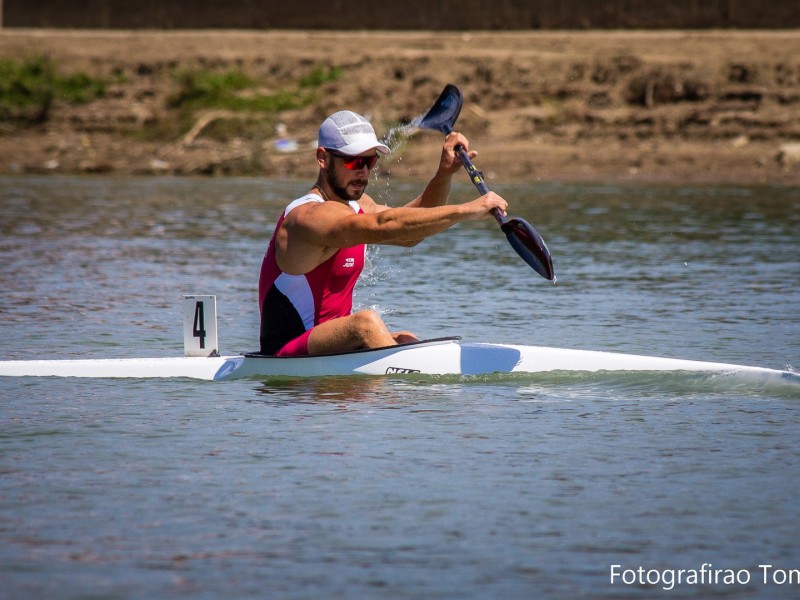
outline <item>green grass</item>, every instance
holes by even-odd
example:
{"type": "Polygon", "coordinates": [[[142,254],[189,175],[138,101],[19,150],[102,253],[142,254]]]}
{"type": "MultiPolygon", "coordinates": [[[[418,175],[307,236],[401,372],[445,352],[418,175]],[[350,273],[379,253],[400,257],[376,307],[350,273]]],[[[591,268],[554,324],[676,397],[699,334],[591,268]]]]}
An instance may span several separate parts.
{"type": "Polygon", "coordinates": [[[201,108],[205,107],[226,108],[231,101],[236,99],[236,92],[254,86],[256,82],[238,71],[230,71],[221,74],[203,70],[177,72],[175,76],[180,88],[177,93],[169,97],[167,103],[170,108],[201,108]]]}
{"type": "Polygon", "coordinates": [[[314,89],[324,83],[338,79],[342,73],[339,67],[322,67],[318,66],[302,77],[294,87],[277,91],[271,94],[264,94],[256,92],[248,93],[258,86],[258,82],[240,71],[232,70],[222,73],[205,70],[197,70],[183,71],[174,75],[180,89],[167,100],[169,108],[192,111],[198,109],[222,109],[240,112],[275,112],[303,108],[316,100],[314,89]]]}
{"type": "Polygon", "coordinates": [[[54,62],[46,57],[33,57],[20,61],[0,58],[0,120],[24,120],[42,122],[48,118],[50,109],[54,101],[59,100],[74,104],[85,103],[105,95],[107,82],[80,72],[64,75],[59,72],[54,62]]]}
{"type": "Polygon", "coordinates": [[[309,73],[300,79],[299,84],[300,88],[311,88],[318,87],[326,82],[338,80],[342,76],[343,72],[341,68],[337,66],[328,66],[330,67],[317,66],[309,73]]]}

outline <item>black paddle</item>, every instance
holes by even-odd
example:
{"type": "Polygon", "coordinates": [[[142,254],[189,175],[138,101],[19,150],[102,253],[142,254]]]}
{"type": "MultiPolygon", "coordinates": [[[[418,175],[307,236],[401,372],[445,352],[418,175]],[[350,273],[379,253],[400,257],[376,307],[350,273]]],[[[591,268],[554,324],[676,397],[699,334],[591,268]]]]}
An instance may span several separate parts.
{"type": "MultiPolygon", "coordinates": [[[[545,279],[556,282],[551,256],[544,241],[535,229],[525,220],[517,217],[507,218],[498,209],[494,209],[493,214],[507,238],[510,244],[523,260],[545,279]]],[[[459,88],[449,83],[434,104],[424,116],[412,122],[414,126],[439,131],[447,135],[453,131],[453,127],[460,113],[463,99],[459,88]]],[[[489,192],[482,173],[472,163],[464,147],[459,145],[455,150],[477,189],[483,195],[489,192]]]]}

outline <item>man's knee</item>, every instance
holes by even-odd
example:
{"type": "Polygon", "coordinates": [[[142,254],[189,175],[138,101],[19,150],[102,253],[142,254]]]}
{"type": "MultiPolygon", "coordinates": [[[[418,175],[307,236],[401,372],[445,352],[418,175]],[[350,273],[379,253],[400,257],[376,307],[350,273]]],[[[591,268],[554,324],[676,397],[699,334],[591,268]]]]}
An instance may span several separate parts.
{"type": "Polygon", "coordinates": [[[348,317],[346,334],[349,340],[348,345],[352,348],[358,349],[363,348],[373,348],[389,346],[397,344],[379,314],[372,310],[363,310],[353,314],[348,317]]]}
{"type": "Polygon", "coordinates": [[[356,332],[363,337],[366,337],[373,334],[377,331],[383,331],[385,328],[382,318],[373,310],[362,310],[352,315],[353,319],[353,325],[356,332]]]}

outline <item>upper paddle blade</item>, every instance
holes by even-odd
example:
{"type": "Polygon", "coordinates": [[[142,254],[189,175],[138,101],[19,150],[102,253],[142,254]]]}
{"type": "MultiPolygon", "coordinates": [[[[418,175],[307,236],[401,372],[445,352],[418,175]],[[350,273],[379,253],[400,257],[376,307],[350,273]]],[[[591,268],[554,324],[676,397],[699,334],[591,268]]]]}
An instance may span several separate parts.
{"type": "Polygon", "coordinates": [[[412,125],[422,128],[436,130],[448,135],[453,129],[453,127],[459,116],[462,106],[463,98],[459,88],[451,84],[447,84],[440,96],[427,112],[425,115],[413,121],[412,125]]]}
{"type": "Polygon", "coordinates": [[[514,217],[501,224],[501,228],[511,245],[522,259],[545,279],[555,282],[556,280],[551,256],[542,238],[534,228],[523,219],[514,217]]]}

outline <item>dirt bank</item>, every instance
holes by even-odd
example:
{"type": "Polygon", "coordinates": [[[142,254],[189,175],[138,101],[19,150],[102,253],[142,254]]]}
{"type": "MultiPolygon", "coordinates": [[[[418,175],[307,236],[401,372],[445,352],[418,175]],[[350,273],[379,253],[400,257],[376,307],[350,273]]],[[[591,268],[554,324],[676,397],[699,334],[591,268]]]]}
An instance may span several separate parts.
{"type": "MultiPolygon", "coordinates": [[[[0,122],[0,172],[242,174],[308,178],[315,174],[311,148],[319,122],[332,111],[345,107],[370,115],[380,134],[422,112],[449,81],[460,86],[466,99],[459,125],[482,155],[476,162],[496,181],[618,181],[800,184],[800,39],[795,32],[511,32],[498,33],[223,31],[173,32],[135,31],[1,30],[0,58],[48,55],[63,72],[82,71],[111,80],[105,96],[80,106],[55,100],[44,123],[0,122]],[[338,74],[314,86],[312,101],[303,106],[257,112],[198,108],[188,113],[169,106],[180,86],[176,73],[197,70],[220,72],[241,71],[259,82],[258,89],[241,92],[266,94],[296,88],[297,82],[320,68],[338,74]],[[279,144],[278,124],[285,126],[287,140],[279,144]]],[[[429,176],[439,149],[437,133],[418,132],[381,166],[397,178],[418,179],[429,176]]]]}

